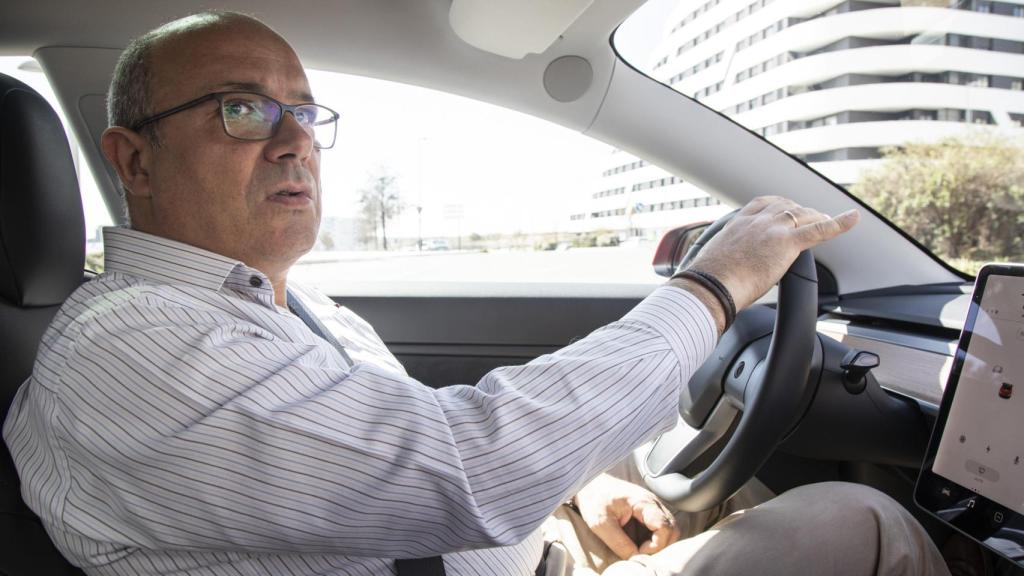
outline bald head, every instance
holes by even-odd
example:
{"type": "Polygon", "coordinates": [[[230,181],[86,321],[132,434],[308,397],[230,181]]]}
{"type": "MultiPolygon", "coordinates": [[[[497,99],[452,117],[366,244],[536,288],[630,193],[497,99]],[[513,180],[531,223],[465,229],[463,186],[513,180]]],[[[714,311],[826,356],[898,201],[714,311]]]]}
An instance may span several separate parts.
{"type": "MultiPolygon", "coordinates": [[[[168,54],[173,54],[175,49],[190,45],[193,39],[237,30],[241,32],[248,31],[263,35],[287,46],[286,42],[270,28],[255,18],[235,12],[208,11],[187,16],[167,23],[132,40],[121,55],[115,68],[108,94],[107,109],[109,126],[132,127],[145,117],[154,113],[152,102],[154,83],[166,82],[170,71],[161,65],[168,54]],[[163,67],[165,74],[158,74],[163,67]]],[[[144,134],[156,145],[159,141],[155,124],[144,129],[144,134]]]]}

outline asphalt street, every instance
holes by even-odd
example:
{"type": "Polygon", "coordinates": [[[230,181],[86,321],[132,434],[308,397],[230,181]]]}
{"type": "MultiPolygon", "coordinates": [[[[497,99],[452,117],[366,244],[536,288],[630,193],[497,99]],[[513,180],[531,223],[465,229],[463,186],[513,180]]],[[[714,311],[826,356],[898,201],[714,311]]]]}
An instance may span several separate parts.
{"type": "Polygon", "coordinates": [[[573,248],[562,251],[498,251],[376,252],[313,252],[292,269],[290,277],[316,286],[328,293],[350,293],[355,285],[404,284],[580,284],[657,285],[665,280],[654,274],[651,264],[655,247],[654,243],[602,248],[573,248]]]}

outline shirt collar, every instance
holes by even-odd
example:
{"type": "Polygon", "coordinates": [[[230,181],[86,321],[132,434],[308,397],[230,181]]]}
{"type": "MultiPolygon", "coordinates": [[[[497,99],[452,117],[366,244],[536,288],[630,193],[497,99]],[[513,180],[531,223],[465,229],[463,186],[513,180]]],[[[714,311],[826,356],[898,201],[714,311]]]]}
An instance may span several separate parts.
{"type": "Polygon", "coordinates": [[[237,289],[243,286],[272,292],[272,287],[265,275],[239,261],[183,243],[128,228],[106,226],[103,230],[104,244],[104,265],[106,271],[123,273],[165,283],[186,284],[217,291],[231,278],[231,288],[237,289]]]}

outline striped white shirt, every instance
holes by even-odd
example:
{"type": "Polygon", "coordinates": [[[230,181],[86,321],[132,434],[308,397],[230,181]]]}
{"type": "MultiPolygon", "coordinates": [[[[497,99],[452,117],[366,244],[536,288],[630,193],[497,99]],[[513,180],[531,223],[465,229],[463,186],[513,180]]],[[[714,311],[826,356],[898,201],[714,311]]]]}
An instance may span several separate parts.
{"type": "Polygon", "coordinates": [[[3,430],[21,477],[23,498],[41,518],[61,553],[93,575],[184,574],[222,575],[393,574],[395,558],[443,554],[448,575],[533,575],[543,549],[538,527],[558,504],[641,442],[675,423],[679,388],[712,350],[717,332],[709,312],[696,298],[677,288],[661,287],[623,318],[558,351],[521,366],[495,369],[476,384],[432,389],[410,378],[367,323],[314,290],[290,287],[345,348],[353,364],[288,310],[275,306],[268,277],[242,263],[180,243],[126,229],[105,230],[106,272],[78,289],[60,310],[41,342],[32,377],[20,388],[3,430]]]}

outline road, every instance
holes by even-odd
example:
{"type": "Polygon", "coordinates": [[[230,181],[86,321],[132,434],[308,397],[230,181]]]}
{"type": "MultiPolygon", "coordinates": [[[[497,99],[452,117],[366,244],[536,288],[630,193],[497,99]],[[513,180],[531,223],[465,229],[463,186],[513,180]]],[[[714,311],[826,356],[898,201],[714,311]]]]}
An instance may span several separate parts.
{"type": "Polygon", "coordinates": [[[352,293],[356,286],[427,283],[432,284],[586,284],[655,285],[665,280],[654,274],[651,263],[655,246],[652,242],[631,246],[599,248],[574,248],[562,251],[511,251],[365,252],[313,252],[293,268],[290,277],[314,285],[329,294],[352,293]]]}

